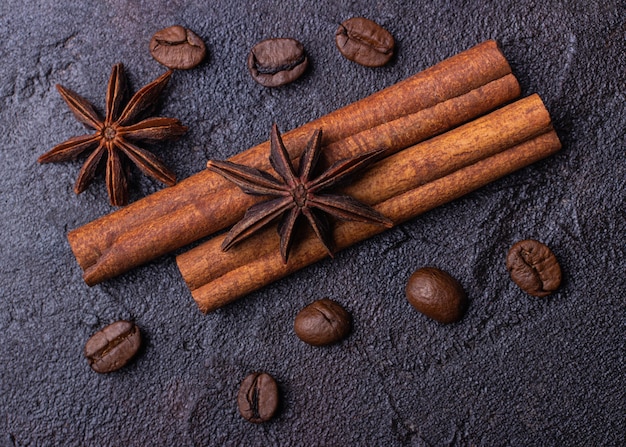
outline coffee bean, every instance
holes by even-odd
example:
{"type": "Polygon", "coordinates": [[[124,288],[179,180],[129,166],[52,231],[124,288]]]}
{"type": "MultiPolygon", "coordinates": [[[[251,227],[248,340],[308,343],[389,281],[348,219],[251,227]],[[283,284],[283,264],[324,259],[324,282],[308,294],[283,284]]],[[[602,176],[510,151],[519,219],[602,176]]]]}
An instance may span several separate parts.
{"type": "Polygon", "coordinates": [[[335,40],[336,45],[339,50],[347,59],[368,67],[379,67],[387,64],[393,55],[395,44],[393,36],[385,29],[376,23],[366,18],[352,18],[343,22],[336,31],[335,40]]]}
{"type": "Polygon", "coordinates": [[[198,65],[205,58],[206,52],[206,48],[204,42],[193,32],[178,25],[175,25],[156,32],[152,38],[150,44],[150,51],[152,55],[157,61],[166,66],[173,69],[189,69],[198,65]]]}
{"type": "Polygon", "coordinates": [[[431,267],[425,267],[414,272],[408,280],[406,288],[406,296],[409,303],[419,311],[429,317],[442,323],[451,323],[461,320],[467,306],[467,300],[466,295],[462,287],[457,280],[444,271],[431,267]]]}
{"type": "Polygon", "coordinates": [[[273,377],[266,373],[260,372],[256,372],[247,376],[241,384],[238,394],[237,400],[240,413],[246,420],[256,423],[266,422],[273,417],[277,409],[279,400],[278,387],[273,377]]]}
{"type": "Polygon", "coordinates": [[[99,373],[106,373],[114,371],[122,367],[130,361],[136,354],[141,344],[141,337],[139,329],[134,323],[122,320],[111,324],[93,335],[86,343],[84,349],[84,354],[89,364],[93,370],[99,373]]]}
{"type": "Polygon", "coordinates": [[[555,256],[547,246],[536,240],[523,240],[515,244],[510,248],[506,260],[506,267],[510,274],[512,280],[524,291],[532,296],[541,297],[547,296],[559,287],[561,280],[561,269],[555,256]]]}
{"type": "Polygon", "coordinates": [[[314,302],[302,309],[297,315],[294,322],[294,329],[297,336],[304,342],[315,346],[328,345],[339,341],[346,337],[350,331],[350,314],[338,303],[329,299],[325,298],[314,302]]]}
{"type": "Polygon", "coordinates": [[[296,40],[289,38],[275,38],[261,41],[252,48],[248,56],[247,62],[248,68],[254,80],[265,87],[275,87],[287,84],[294,81],[302,75],[308,66],[308,62],[303,45],[296,40]]]}

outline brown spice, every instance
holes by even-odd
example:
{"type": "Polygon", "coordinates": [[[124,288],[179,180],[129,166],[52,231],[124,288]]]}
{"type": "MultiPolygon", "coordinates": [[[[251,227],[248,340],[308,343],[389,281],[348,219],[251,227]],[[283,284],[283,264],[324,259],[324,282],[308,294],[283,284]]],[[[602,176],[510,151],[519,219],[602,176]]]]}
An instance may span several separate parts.
{"type": "Polygon", "coordinates": [[[297,315],[294,321],[294,330],[297,336],[306,343],[315,346],[322,346],[335,343],[343,339],[349,334],[351,327],[351,318],[349,313],[337,302],[326,298],[315,301],[302,309],[297,315]]]}
{"type": "Polygon", "coordinates": [[[323,213],[342,219],[372,223],[392,227],[392,222],[368,206],[346,195],[319,194],[358,170],[362,170],[377,160],[383,151],[377,150],[360,154],[337,162],[315,177],[315,171],[320,153],[321,130],[315,130],[302,157],[297,174],[282,140],[276,124],[273,124],[271,134],[271,144],[270,163],[280,177],[280,181],[269,174],[249,167],[229,162],[210,161],[207,167],[230,180],[248,194],[273,197],[250,207],[242,218],[230,231],[222,245],[224,251],[250,236],[282,215],[278,229],[280,236],[280,252],[285,264],[292,243],[296,221],[303,214],[332,258],[330,233],[331,227],[323,213]]]}
{"type": "Polygon", "coordinates": [[[506,262],[506,267],[510,274],[512,280],[524,291],[532,296],[541,297],[546,297],[559,288],[561,281],[561,270],[557,259],[549,247],[538,241],[531,239],[516,242],[510,249],[507,255],[506,262]]]}
{"type": "Polygon", "coordinates": [[[122,64],[117,64],[113,67],[108,85],[106,97],[106,114],[103,120],[91,104],[81,96],[58,84],[57,89],[78,120],[96,131],[94,134],[76,137],[60,144],[38,158],[39,163],[59,162],[72,160],[88,151],[92,151],[80,171],[74,187],[76,194],[83,192],[91,183],[102,160],[106,158],[106,185],[111,204],[115,206],[124,206],[128,200],[127,176],[124,162],[127,158],[145,174],[171,186],[176,183],[176,176],[155,156],[146,150],[134,145],[133,141],[156,141],[175,138],[185,133],[187,129],[179,120],[171,118],[149,118],[139,121],[140,117],[150,111],[154,106],[160,94],[167,84],[172,72],[169,71],[141,89],[123,107],[126,91],[126,82],[122,64]]]}
{"type": "Polygon", "coordinates": [[[432,267],[424,267],[415,271],[408,279],[405,292],[408,301],[417,310],[432,319],[445,324],[459,321],[462,317],[467,306],[467,298],[465,292],[459,282],[448,273],[440,269],[432,267]]]}
{"type": "Polygon", "coordinates": [[[190,69],[200,64],[204,59],[206,55],[206,47],[201,38],[192,31],[179,25],[174,25],[156,32],[150,42],[149,47],[151,55],[160,63],[172,69],[190,69]]]}
{"type": "Polygon", "coordinates": [[[110,324],[94,334],[86,343],[84,349],[84,354],[91,368],[98,373],[108,373],[119,369],[128,363],[137,353],[141,345],[141,334],[137,325],[129,321],[122,320],[110,324]]]}
{"type": "Polygon", "coordinates": [[[248,375],[242,382],[238,393],[237,400],[239,411],[243,418],[254,423],[261,423],[269,421],[275,414],[278,408],[280,397],[277,383],[273,377],[267,373],[263,372],[258,372],[248,375]]]}
{"type": "Polygon", "coordinates": [[[348,59],[365,66],[370,67],[379,67],[388,63],[393,55],[395,47],[395,42],[393,36],[385,29],[375,22],[366,18],[360,17],[356,17],[347,20],[342,23],[337,30],[335,36],[335,43],[342,55],[348,59]]]}

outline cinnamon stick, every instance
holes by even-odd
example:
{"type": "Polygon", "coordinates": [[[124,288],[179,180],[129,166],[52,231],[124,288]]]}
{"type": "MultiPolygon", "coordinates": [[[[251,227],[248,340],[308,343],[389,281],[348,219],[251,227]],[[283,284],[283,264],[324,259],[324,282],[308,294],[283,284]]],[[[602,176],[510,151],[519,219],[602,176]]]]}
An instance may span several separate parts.
{"type": "MultiPolygon", "coordinates": [[[[538,96],[533,95],[442,135],[407,149],[380,162],[364,175],[362,179],[347,190],[393,220],[396,225],[444,203],[451,201],[507,174],[554,153],[560,148],[560,143],[550,123],[549,115],[538,96]]],[[[308,234],[299,245],[294,248],[287,264],[283,263],[278,251],[278,238],[274,229],[268,229],[227,252],[222,252],[220,247],[224,236],[218,236],[177,257],[178,266],[200,309],[204,312],[212,311],[245,295],[327,256],[323,247],[312,234],[308,234]]],[[[334,238],[337,249],[342,249],[383,231],[382,227],[352,222],[339,222],[334,229],[334,238]]]]}
{"type": "MultiPolygon", "coordinates": [[[[283,139],[293,158],[297,158],[314,129],[323,129],[326,162],[331,162],[355,153],[385,146],[391,154],[477,117],[519,96],[520,88],[507,62],[494,41],[488,41],[450,58],[424,71],[381,91],[284,134],[283,139]]],[[[220,230],[237,221],[253,200],[217,174],[205,170],[188,178],[173,187],[165,189],[68,233],[69,243],[84,273],[83,277],[90,286],[96,284],[220,230]]],[[[269,143],[265,142],[233,157],[231,161],[268,170],[269,143]]]]}

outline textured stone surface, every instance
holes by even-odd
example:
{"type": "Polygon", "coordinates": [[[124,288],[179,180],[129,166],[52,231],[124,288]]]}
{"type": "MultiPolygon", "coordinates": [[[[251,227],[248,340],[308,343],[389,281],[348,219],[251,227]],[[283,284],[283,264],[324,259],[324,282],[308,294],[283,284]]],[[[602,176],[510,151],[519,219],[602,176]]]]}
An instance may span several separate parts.
{"type": "MultiPolygon", "coordinates": [[[[626,6],[622,0],[541,2],[529,0],[478,1],[382,2],[354,1],[159,2],[42,0],[37,2],[0,2],[0,191],[2,230],[0,255],[0,445],[182,445],[387,445],[622,445],[626,436],[625,285],[626,6]],[[135,90],[165,71],[149,54],[148,43],[156,30],[178,23],[195,31],[207,44],[208,60],[194,70],[174,73],[160,112],[181,119],[191,130],[182,140],[155,150],[182,179],[202,169],[208,158],[225,158],[266,139],[273,120],[285,131],[378,90],[491,37],[499,41],[527,95],[537,91],[546,102],[564,146],[561,153],[296,274],[212,314],[200,315],[170,255],[97,287],[87,288],[66,241],[67,231],[111,211],[102,178],[77,198],[71,190],[81,162],[39,166],[35,158],[56,144],[82,131],[53,86],[60,82],[103,107],[106,81],[114,63],[123,62],[135,90]],[[405,281],[413,270],[433,264],[457,277],[471,299],[462,322],[444,327],[415,312],[404,298],[405,281]],[[517,239],[537,238],[552,248],[564,270],[561,290],[545,300],[528,297],[509,280],[504,263],[507,250],[517,239]],[[251,80],[244,61],[254,43],[269,37],[294,37],[304,44],[312,65],[294,85],[268,90],[251,80]],[[85,341],[98,329],[118,319],[134,319],[142,329],[146,344],[135,361],[120,371],[102,377],[91,371],[81,353],[85,341]],[[381,24],[397,38],[397,57],[381,69],[364,68],[341,57],[333,42],[336,26],[351,16],[365,16],[381,24]],[[301,307],[323,296],[339,301],[353,316],[353,333],[340,344],[322,349],[304,345],[293,333],[293,319],[301,307]],[[284,401],[276,418],[260,427],[244,421],[237,412],[236,397],[240,382],[250,371],[268,371],[277,381],[284,401]]],[[[134,200],[162,187],[154,181],[136,175],[132,188],[134,200]]]]}

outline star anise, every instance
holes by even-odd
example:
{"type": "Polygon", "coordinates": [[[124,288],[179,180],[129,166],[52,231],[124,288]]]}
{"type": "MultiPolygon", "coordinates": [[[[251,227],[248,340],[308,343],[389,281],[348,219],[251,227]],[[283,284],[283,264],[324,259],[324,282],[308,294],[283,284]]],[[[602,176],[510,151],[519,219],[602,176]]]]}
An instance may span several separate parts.
{"type": "Polygon", "coordinates": [[[160,140],[178,137],[186,132],[187,128],[174,118],[152,117],[138,121],[139,117],[149,114],[155,106],[160,94],[167,84],[172,72],[167,72],[141,89],[123,106],[126,93],[126,81],[122,64],[116,64],[112,70],[107,89],[105,119],[101,118],[92,105],[84,98],[61,85],[57,85],[58,91],[78,120],[97,132],[91,134],[72,138],[56,146],[38,158],[39,163],[58,162],[73,160],[86,151],[92,151],[82,166],[74,187],[76,194],[83,192],[92,181],[102,160],[106,157],[106,185],[111,204],[115,206],[125,205],[128,200],[126,159],[130,160],[144,173],[170,186],[176,183],[176,176],[154,155],[132,143],[138,141],[156,142],[160,140]]]}
{"type": "Polygon", "coordinates": [[[391,227],[393,222],[372,208],[347,195],[323,194],[321,192],[334,185],[349,175],[368,166],[377,160],[383,149],[371,151],[353,157],[338,161],[318,176],[313,176],[321,151],[321,130],[315,130],[301,158],[297,174],[275,123],[271,129],[270,145],[271,149],[269,158],[271,165],[279,176],[280,180],[268,173],[246,166],[226,161],[210,161],[208,165],[209,169],[220,174],[237,185],[247,194],[270,196],[275,197],[251,206],[240,221],[234,225],[223,242],[222,249],[225,251],[282,215],[278,228],[280,239],[280,253],[286,264],[291,246],[296,222],[299,216],[304,215],[331,257],[331,229],[324,213],[341,219],[367,222],[391,227]]]}

